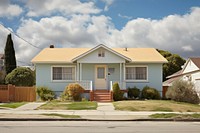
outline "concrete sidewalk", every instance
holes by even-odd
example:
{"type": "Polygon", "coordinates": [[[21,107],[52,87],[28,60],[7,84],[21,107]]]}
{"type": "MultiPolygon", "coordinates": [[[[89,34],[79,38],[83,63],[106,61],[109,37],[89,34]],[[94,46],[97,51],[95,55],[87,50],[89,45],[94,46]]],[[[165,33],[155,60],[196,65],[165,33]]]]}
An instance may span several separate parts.
{"type": "MultiPolygon", "coordinates": [[[[43,114],[54,114],[73,115],[77,115],[81,117],[80,120],[145,120],[150,119],[149,116],[150,115],[158,113],[181,113],[179,112],[140,112],[126,111],[122,111],[114,110],[113,104],[111,103],[98,103],[98,107],[97,110],[34,110],[38,107],[46,103],[38,102],[29,103],[16,109],[4,110],[6,109],[0,109],[0,120],[13,119],[13,120],[17,119],[18,120],[23,119],[21,120],[37,119],[35,120],[45,119],[49,120],[51,119],[53,120],[64,119],[57,116],[47,116],[43,114]]],[[[190,112],[186,114],[191,114],[194,112],[190,112]]]]}
{"type": "Polygon", "coordinates": [[[19,107],[13,110],[16,110],[14,111],[20,110],[18,111],[23,110],[34,110],[41,106],[42,105],[46,103],[47,102],[30,102],[32,103],[28,103],[19,107]]]}

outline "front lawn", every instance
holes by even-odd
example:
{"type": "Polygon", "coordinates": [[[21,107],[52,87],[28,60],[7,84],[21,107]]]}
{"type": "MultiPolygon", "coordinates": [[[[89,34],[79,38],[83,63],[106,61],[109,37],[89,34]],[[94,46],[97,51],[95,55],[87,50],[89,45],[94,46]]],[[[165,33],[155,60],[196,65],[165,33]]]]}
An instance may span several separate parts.
{"type": "Polygon", "coordinates": [[[180,114],[170,113],[168,114],[154,114],[149,116],[152,118],[172,118],[187,119],[200,118],[200,114],[180,114]]]}
{"type": "Polygon", "coordinates": [[[17,108],[27,103],[25,102],[12,102],[14,103],[9,103],[1,104],[0,107],[11,108],[17,108]]]}
{"type": "Polygon", "coordinates": [[[45,104],[38,108],[38,109],[51,110],[96,110],[97,106],[97,103],[95,102],[83,101],[85,102],[65,102],[51,101],[53,102],[49,102],[45,104]]]}
{"type": "Polygon", "coordinates": [[[131,101],[121,101],[115,102],[113,103],[115,107],[116,110],[136,111],[156,111],[173,112],[200,112],[200,105],[188,104],[189,103],[178,102],[166,100],[143,100],[145,101],[139,100],[135,100],[131,101]]]}

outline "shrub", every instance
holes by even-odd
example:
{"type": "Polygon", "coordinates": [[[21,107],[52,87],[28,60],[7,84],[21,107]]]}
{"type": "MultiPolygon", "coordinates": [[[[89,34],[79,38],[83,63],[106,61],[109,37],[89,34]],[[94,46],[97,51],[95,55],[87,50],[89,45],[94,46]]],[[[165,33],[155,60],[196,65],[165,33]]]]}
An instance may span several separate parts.
{"type": "Polygon", "coordinates": [[[197,94],[197,93],[194,88],[194,84],[188,81],[178,80],[174,82],[171,87],[169,87],[167,92],[166,93],[166,98],[179,102],[185,102],[195,104],[199,104],[200,100],[197,94]]]}
{"type": "Polygon", "coordinates": [[[49,101],[54,99],[55,98],[55,94],[52,90],[47,87],[41,86],[43,87],[37,87],[37,91],[36,91],[38,95],[42,101],[49,101]]]}
{"type": "Polygon", "coordinates": [[[35,79],[33,71],[29,68],[21,67],[19,67],[15,69],[10,73],[6,76],[5,81],[6,84],[12,84],[18,86],[33,86],[35,82],[35,79]]]}
{"type": "Polygon", "coordinates": [[[117,82],[113,84],[113,97],[114,101],[119,101],[123,99],[123,95],[124,93],[120,91],[119,84],[117,82]]]}
{"type": "Polygon", "coordinates": [[[159,92],[154,88],[148,87],[150,86],[145,86],[142,91],[141,96],[142,98],[147,99],[160,99],[161,97],[159,92]]]}
{"type": "Polygon", "coordinates": [[[128,97],[131,98],[139,98],[140,93],[140,89],[139,89],[136,87],[132,88],[128,88],[128,97]]]}
{"type": "Polygon", "coordinates": [[[72,100],[77,101],[81,101],[81,95],[84,91],[85,90],[81,87],[83,86],[80,86],[80,85],[76,83],[71,83],[73,84],[69,84],[66,88],[65,87],[64,94],[69,96],[69,99],[71,96],[72,100]]]}

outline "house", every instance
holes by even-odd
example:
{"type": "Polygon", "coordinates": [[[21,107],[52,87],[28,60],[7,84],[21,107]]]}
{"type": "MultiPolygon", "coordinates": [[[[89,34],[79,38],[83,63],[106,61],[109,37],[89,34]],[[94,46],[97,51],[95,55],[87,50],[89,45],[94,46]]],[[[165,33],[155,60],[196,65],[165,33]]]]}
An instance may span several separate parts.
{"type": "Polygon", "coordinates": [[[182,69],[182,70],[179,71],[167,77],[169,79],[164,82],[163,81],[163,85],[164,91],[162,92],[167,91],[168,86],[172,86],[172,85],[175,80],[179,80],[181,79],[186,81],[190,81],[194,83],[195,87],[197,93],[200,94],[200,58],[198,57],[194,58],[193,56],[193,58],[189,58],[184,65],[182,69]]]}
{"type": "Polygon", "coordinates": [[[160,93],[162,90],[162,64],[168,61],[153,48],[110,48],[102,44],[101,44],[93,48],[56,48],[52,47],[50,48],[46,48],[37,55],[32,59],[32,63],[34,63],[36,68],[36,86],[47,86],[51,88],[56,92],[57,96],[61,93],[68,84],[76,82],[82,85],[90,93],[83,95],[91,100],[97,100],[102,100],[107,97],[105,93],[109,93],[112,89],[112,85],[114,82],[118,82],[121,89],[125,91],[128,87],[133,87],[135,86],[142,89],[146,85],[156,88],[160,93]]]}

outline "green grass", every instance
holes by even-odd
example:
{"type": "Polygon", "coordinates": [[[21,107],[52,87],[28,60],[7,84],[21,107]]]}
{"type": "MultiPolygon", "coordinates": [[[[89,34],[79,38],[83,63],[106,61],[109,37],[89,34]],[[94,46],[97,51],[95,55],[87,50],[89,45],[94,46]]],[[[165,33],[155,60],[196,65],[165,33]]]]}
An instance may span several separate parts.
{"type": "Polygon", "coordinates": [[[11,108],[17,108],[27,103],[28,102],[16,102],[12,103],[9,103],[1,104],[0,107],[11,108]]]}
{"type": "Polygon", "coordinates": [[[181,102],[177,102],[168,100],[134,100],[132,101],[121,101],[115,102],[113,103],[116,110],[134,111],[153,111],[170,112],[200,112],[200,106],[198,105],[186,103],[181,102]]]}
{"type": "Polygon", "coordinates": [[[57,116],[63,118],[80,118],[80,116],[76,115],[67,115],[54,113],[50,113],[52,114],[42,114],[40,115],[51,116],[57,116]]]}
{"type": "Polygon", "coordinates": [[[193,114],[179,114],[172,113],[168,114],[154,114],[149,116],[152,118],[176,118],[185,119],[200,118],[200,114],[195,114],[197,113],[193,114]]]}
{"type": "Polygon", "coordinates": [[[97,103],[95,102],[84,101],[82,102],[65,102],[51,101],[53,102],[49,102],[42,106],[37,109],[52,110],[96,110],[97,106],[97,103]]]}

